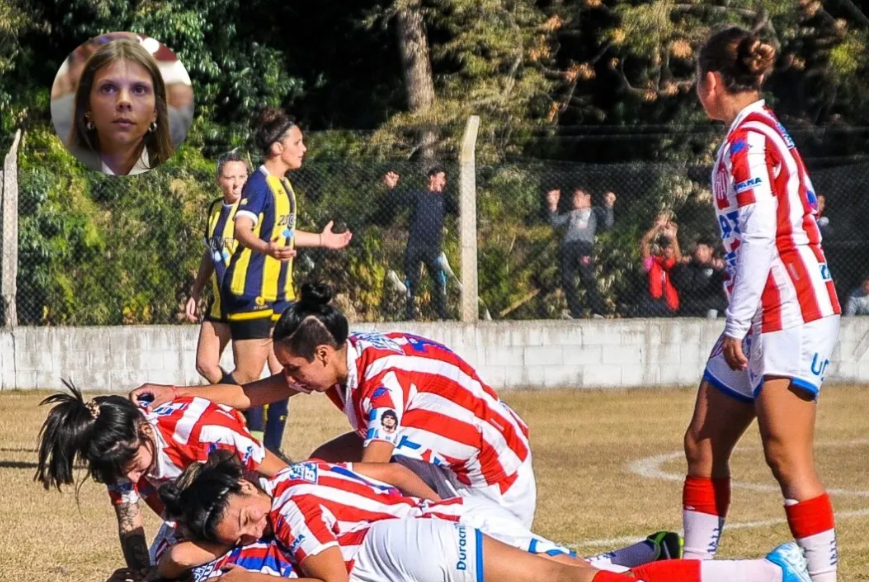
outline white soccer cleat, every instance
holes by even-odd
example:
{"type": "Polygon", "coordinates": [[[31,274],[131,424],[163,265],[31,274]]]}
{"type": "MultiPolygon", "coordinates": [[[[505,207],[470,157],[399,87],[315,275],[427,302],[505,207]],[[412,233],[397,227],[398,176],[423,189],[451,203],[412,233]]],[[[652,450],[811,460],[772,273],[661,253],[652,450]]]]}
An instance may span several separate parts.
{"type": "Polygon", "coordinates": [[[802,550],[795,542],[788,542],[780,545],[767,555],[766,559],[782,568],[782,582],[812,582],[812,581],[807,569],[807,563],[802,550]]]}

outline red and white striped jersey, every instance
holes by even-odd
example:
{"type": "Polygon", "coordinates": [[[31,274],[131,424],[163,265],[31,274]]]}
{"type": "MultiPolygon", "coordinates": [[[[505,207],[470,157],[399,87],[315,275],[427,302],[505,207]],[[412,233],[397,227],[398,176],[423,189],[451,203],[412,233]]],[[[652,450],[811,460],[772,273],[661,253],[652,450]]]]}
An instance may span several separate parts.
{"type": "Polygon", "coordinates": [[[756,316],[760,319],[762,333],[786,329],[839,313],[841,309],[821,245],[821,236],[817,221],[817,199],[805,166],[790,136],[771,110],[760,100],[743,109],[734,121],[718,154],[712,177],[714,203],[724,245],[726,266],[725,289],[730,300],[725,331],[727,336],[742,340],[756,316]]]}
{"type": "Polygon", "coordinates": [[[372,524],[389,519],[435,518],[458,522],[464,510],[463,500],[459,497],[443,501],[426,501],[415,497],[403,496],[395,487],[353,472],[351,464],[333,464],[316,461],[293,464],[270,479],[261,479],[261,486],[273,497],[269,520],[276,539],[288,549],[291,559],[300,565],[307,557],[317,555],[329,547],[339,546],[349,573],[352,569],[354,558],[372,524]]]}
{"type": "Polygon", "coordinates": [[[431,340],[409,334],[395,332],[354,334],[349,337],[347,351],[348,379],[345,387],[337,386],[325,393],[345,413],[354,429],[365,439],[365,445],[373,441],[387,441],[395,446],[394,454],[417,458],[449,469],[460,483],[470,487],[498,486],[503,495],[517,478],[517,471],[530,454],[527,426],[516,413],[500,400],[498,394],[481,380],[473,368],[448,348],[431,340]]]}
{"type": "Polygon", "coordinates": [[[158,515],[162,514],[164,507],[157,494],[157,490],[161,484],[177,477],[192,463],[207,460],[209,453],[217,449],[229,450],[238,455],[249,471],[256,471],[265,456],[265,449],[247,430],[243,415],[237,410],[197,397],[182,397],[158,407],[144,417],[154,430],[156,445],[152,469],[135,484],[126,479],[107,486],[113,505],[136,503],[141,496],[158,515]]]}

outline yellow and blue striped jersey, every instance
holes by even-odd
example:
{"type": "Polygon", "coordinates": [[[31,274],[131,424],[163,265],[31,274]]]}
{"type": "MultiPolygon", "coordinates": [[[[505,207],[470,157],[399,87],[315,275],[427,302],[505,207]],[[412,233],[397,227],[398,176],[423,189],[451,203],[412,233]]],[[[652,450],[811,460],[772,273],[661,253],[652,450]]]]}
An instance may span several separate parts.
{"type": "MultiPolygon", "coordinates": [[[[265,242],[275,242],[281,246],[293,246],[297,219],[296,197],[288,178],[270,174],[263,165],[248,179],[242,191],[242,196],[235,217],[246,216],[254,222],[253,233],[265,242]]],[[[231,293],[236,296],[257,297],[269,302],[282,301],[291,301],[295,299],[292,276],[293,260],[282,262],[272,257],[239,245],[233,255],[227,273],[227,282],[231,293]]]]}
{"type": "Polygon", "coordinates": [[[209,207],[208,216],[205,233],[205,242],[214,266],[214,271],[212,277],[212,285],[215,301],[219,300],[220,289],[231,260],[237,246],[237,242],[234,238],[234,219],[239,203],[226,204],[223,198],[219,198],[211,203],[209,207]]]}

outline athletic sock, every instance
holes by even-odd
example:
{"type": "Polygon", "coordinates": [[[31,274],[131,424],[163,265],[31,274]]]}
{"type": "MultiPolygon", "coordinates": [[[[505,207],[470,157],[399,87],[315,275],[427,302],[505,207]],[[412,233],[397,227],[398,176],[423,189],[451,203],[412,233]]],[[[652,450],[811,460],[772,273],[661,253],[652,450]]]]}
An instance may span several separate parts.
{"type": "Polygon", "coordinates": [[[713,559],[717,550],[730,502],[730,478],[706,478],[687,476],[683,488],[684,559],[713,559]]]}
{"type": "Polygon", "coordinates": [[[719,560],[710,560],[700,561],[696,560],[671,560],[655,562],[632,569],[633,574],[647,582],[782,582],[783,575],[781,567],[766,560],[739,560],[735,561],[719,560]]]}
{"type": "Polygon", "coordinates": [[[808,570],[813,582],[836,582],[838,558],[833,510],[829,495],[825,494],[806,501],[785,500],[785,509],[790,529],[798,545],[804,550],[808,566],[808,570]]]}
{"type": "Polygon", "coordinates": [[[284,432],[288,413],[288,399],[283,400],[271,403],[268,407],[263,443],[265,448],[273,452],[280,452],[284,432]]]}
{"type": "Polygon", "coordinates": [[[636,578],[630,575],[604,571],[600,571],[593,577],[593,582],[639,582],[636,578]]]}
{"type": "Polygon", "coordinates": [[[631,568],[654,561],[658,558],[655,545],[647,540],[614,551],[585,558],[592,566],[602,569],[607,565],[616,565],[631,568]]]}

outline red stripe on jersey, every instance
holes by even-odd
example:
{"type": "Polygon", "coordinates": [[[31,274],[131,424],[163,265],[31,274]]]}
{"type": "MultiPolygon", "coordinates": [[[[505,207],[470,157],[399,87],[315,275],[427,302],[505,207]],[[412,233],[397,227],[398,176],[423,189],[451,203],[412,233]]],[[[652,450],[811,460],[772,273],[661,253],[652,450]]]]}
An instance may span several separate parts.
{"type": "Polygon", "coordinates": [[[424,430],[434,434],[448,434],[451,440],[471,447],[482,448],[482,444],[479,430],[472,425],[437,412],[423,409],[415,409],[407,411],[402,419],[402,426],[424,430]]]}
{"type": "Polygon", "coordinates": [[[778,331],[782,329],[782,308],[781,295],[772,273],[768,274],[765,287],[761,297],[761,303],[764,307],[762,310],[762,331],[767,332],[778,331]]]}

